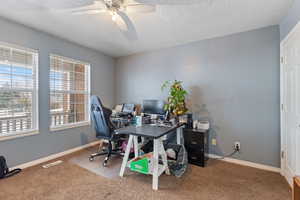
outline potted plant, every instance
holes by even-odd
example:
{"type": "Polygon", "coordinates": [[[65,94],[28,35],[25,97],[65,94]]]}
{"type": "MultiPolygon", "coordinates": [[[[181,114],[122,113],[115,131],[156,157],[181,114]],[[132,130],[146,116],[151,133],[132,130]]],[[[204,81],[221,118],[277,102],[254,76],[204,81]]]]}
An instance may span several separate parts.
{"type": "Polygon", "coordinates": [[[164,109],[173,117],[178,121],[178,117],[181,115],[184,115],[188,110],[186,107],[185,99],[187,94],[188,94],[186,90],[183,89],[182,85],[182,81],[178,81],[176,80],[172,82],[170,81],[165,81],[161,87],[162,91],[167,88],[169,88],[169,95],[167,99],[167,103],[165,104],[164,109]]]}

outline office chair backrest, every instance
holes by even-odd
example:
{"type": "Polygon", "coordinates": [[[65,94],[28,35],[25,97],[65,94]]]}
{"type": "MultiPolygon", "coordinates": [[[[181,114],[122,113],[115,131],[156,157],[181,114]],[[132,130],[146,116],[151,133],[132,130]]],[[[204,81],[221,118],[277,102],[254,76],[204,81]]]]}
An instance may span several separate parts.
{"type": "Polygon", "coordinates": [[[108,139],[112,138],[113,128],[110,121],[110,116],[112,113],[113,112],[109,109],[104,107],[101,102],[100,98],[97,96],[92,96],[91,99],[91,118],[94,123],[94,127],[96,132],[96,136],[99,138],[103,138],[108,139]]]}

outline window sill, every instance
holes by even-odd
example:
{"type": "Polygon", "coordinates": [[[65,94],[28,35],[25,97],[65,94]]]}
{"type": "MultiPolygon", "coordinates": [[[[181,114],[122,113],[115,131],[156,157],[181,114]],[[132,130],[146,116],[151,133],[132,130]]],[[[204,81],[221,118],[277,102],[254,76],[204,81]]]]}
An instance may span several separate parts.
{"type": "Polygon", "coordinates": [[[52,132],[64,130],[69,129],[75,128],[79,127],[88,126],[91,124],[89,121],[84,121],[86,122],[82,122],[74,124],[70,124],[58,126],[50,128],[51,133],[52,132]]]}
{"type": "Polygon", "coordinates": [[[0,141],[10,140],[14,139],[19,138],[30,136],[36,135],[40,133],[39,132],[38,130],[33,130],[24,132],[20,133],[17,133],[9,135],[4,136],[0,136],[0,141]]]}

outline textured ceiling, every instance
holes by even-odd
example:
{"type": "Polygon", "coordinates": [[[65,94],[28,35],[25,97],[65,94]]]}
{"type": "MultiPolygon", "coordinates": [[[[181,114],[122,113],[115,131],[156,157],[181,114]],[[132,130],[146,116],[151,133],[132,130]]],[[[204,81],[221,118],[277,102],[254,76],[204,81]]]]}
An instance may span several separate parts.
{"type": "Polygon", "coordinates": [[[122,34],[118,28],[113,22],[110,15],[103,13],[95,15],[71,15],[70,12],[62,12],[62,9],[71,8],[90,4],[93,0],[1,0],[0,11],[0,16],[7,18],[20,23],[49,33],[97,50],[114,57],[124,56],[140,52],[173,46],[203,39],[212,38],[259,28],[277,24],[287,12],[293,0],[199,0],[199,3],[195,3],[184,5],[157,5],[155,13],[132,13],[128,14],[135,26],[136,34],[136,38],[130,40],[122,34]]]}

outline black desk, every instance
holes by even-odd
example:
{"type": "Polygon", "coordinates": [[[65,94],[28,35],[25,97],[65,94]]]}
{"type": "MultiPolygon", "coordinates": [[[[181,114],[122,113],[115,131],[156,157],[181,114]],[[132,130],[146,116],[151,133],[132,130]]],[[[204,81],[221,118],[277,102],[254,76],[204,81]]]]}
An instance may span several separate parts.
{"type": "Polygon", "coordinates": [[[148,124],[150,125],[134,126],[130,126],[121,128],[115,131],[118,132],[116,133],[132,135],[150,138],[153,139],[157,139],[183,126],[185,124],[181,124],[174,126],[170,127],[166,126],[154,125],[152,125],[148,124]]]}
{"type": "Polygon", "coordinates": [[[126,167],[128,164],[128,160],[131,149],[133,144],[134,150],[135,158],[139,156],[139,151],[138,136],[145,137],[153,139],[153,159],[152,157],[153,169],[150,173],[153,177],[153,189],[156,190],[158,189],[158,179],[160,175],[164,172],[169,175],[169,170],[167,160],[167,155],[164,148],[162,138],[165,135],[172,132],[172,131],[177,130],[177,144],[181,144],[183,136],[182,131],[184,124],[178,124],[178,125],[170,127],[155,125],[130,126],[119,129],[115,132],[122,134],[128,134],[129,138],[125,153],[122,164],[120,172],[120,176],[123,177],[126,167]],[[163,164],[159,164],[159,156],[161,156],[163,164]]]}

